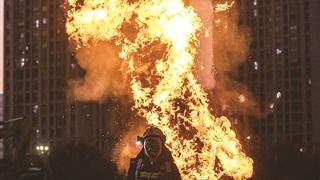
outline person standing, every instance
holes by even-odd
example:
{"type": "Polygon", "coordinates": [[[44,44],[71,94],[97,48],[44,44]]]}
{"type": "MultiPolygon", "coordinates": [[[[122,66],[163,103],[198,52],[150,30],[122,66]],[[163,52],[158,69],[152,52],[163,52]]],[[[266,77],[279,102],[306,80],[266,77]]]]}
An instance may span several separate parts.
{"type": "Polygon", "coordinates": [[[171,153],[165,145],[166,138],[162,131],[158,128],[154,126],[151,126],[146,129],[141,139],[143,146],[142,150],[138,154],[135,158],[130,159],[130,165],[127,178],[129,180],[150,180],[148,179],[157,180],[181,180],[181,176],[172,156],[171,153]]]}

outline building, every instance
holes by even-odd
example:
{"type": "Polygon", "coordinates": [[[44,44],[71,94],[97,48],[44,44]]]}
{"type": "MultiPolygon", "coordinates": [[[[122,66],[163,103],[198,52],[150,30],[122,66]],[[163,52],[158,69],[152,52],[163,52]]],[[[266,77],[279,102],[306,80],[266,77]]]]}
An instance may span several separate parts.
{"type": "Polygon", "coordinates": [[[65,31],[64,6],[63,8],[64,0],[19,0],[15,1],[9,0],[4,0],[4,7],[4,87],[4,120],[20,117],[24,117],[21,121],[23,132],[23,137],[19,137],[19,143],[12,137],[5,140],[5,155],[10,156],[22,144],[26,142],[29,155],[37,154],[45,149],[49,151],[54,147],[68,143],[87,143],[96,147],[102,151],[105,147],[105,131],[103,107],[96,103],[80,103],[73,99],[66,98],[66,91],[68,79],[79,76],[82,72],[77,64],[73,55],[68,49],[68,40],[65,31]]]}
{"type": "Polygon", "coordinates": [[[241,0],[239,3],[241,14],[241,23],[247,25],[251,30],[252,43],[251,44],[251,55],[248,62],[243,69],[243,79],[251,89],[260,105],[264,116],[259,120],[254,119],[250,123],[255,134],[257,134],[258,141],[263,145],[268,148],[277,143],[288,142],[295,145],[300,152],[306,151],[313,152],[319,151],[320,139],[320,113],[319,109],[320,101],[320,84],[319,80],[320,74],[319,34],[320,30],[320,1],[312,0],[241,0]]]}
{"type": "MultiPolygon", "coordinates": [[[[0,94],[0,123],[3,122],[3,96],[4,95],[0,94]]],[[[4,158],[4,148],[3,139],[0,139],[0,160],[4,158]]],[[[0,129],[4,128],[3,127],[3,125],[0,125],[0,129]]]]}

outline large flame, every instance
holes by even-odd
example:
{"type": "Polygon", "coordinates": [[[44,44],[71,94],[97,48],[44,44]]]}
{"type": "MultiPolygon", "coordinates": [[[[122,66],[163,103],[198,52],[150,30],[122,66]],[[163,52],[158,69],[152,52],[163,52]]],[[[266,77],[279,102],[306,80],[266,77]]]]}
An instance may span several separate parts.
{"type": "MultiPolygon", "coordinates": [[[[253,169],[253,160],[245,155],[235,133],[231,128],[229,120],[225,117],[216,117],[211,113],[208,103],[207,95],[196,79],[193,73],[194,61],[198,45],[198,34],[202,27],[201,21],[191,6],[186,6],[182,0],[84,0],[79,6],[75,0],[68,0],[68,20],[66,26],[68,35],[77,43],[79,49],[83,46],[93,46],[100,41],[107,41],[113,43],[121,48],[120,57],[129,62],[128,71],[131,77],[131,87],[136,111],[151,124],[156,125],[164,132],[167,137],[166,145],[171,151],[183,179],[218,179],[225,175],[238,179],[251,178],[253,169]]],[[[225,6],[215,8],[219,11],[226,10],[225,6]]]]}

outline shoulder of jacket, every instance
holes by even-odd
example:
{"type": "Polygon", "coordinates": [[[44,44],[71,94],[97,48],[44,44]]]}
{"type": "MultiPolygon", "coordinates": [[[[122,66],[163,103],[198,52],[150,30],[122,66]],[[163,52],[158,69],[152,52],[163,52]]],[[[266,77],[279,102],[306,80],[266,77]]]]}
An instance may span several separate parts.
{"type": "Polygon", "coordinates": [[[130,164],[134,164],[138,161],[137,160],[136,158],[130,158],[130,164]]]}

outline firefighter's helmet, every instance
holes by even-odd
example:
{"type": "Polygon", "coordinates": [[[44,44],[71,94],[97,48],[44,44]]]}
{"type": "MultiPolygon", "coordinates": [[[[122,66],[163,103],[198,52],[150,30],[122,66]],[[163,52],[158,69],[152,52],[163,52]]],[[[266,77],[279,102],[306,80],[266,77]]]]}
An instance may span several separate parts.
{"type": "Polygon", "coordinates": [[[159,137],[163,143],[164,144],[166,140],[166,138],[162,131],[158,128],[154,126],[149,126],[151,127],[148,127],[144,133],[142,138],[143,138],[144,141],[147,137],[159,137]]]}

